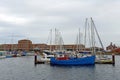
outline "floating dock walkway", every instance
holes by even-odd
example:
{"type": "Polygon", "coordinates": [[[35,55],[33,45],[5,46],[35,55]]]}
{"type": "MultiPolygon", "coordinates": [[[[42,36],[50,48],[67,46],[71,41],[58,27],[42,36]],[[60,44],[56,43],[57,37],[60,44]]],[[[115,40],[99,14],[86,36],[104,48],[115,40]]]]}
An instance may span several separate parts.
{"type": "Polygon", "coordinates": [[[109,58],[96,60],[95,63],[98,64],[113,64],[114,66],[115,62],[115,56],[116,55],[112,54],[112,59],[109,58]]]}

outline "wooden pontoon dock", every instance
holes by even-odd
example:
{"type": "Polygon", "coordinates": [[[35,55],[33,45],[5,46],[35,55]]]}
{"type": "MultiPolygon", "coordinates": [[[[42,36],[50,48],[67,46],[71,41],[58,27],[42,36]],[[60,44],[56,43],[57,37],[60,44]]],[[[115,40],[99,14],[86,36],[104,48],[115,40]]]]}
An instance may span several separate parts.
{"type": "Polygon", "coordinates": [[[116,55],[112,54],[112,59],[108,58],[109,59],[100,59],[95,61],[96,64],[115,64],[115,56],[116,55]]]}

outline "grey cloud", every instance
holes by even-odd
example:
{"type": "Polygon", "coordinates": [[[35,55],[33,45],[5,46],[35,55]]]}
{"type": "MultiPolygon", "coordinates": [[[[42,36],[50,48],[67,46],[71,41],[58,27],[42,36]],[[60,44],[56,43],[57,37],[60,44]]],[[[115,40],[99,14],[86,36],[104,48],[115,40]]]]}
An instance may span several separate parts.
{"type": "MultiPolygon", "coordinates": [[[[120,26],[119,20],[119,16],[120,12],[119,11],[120,6],[120,1],[118,0],[75,0],[32,0],[0,0],[0,7],[0,12],[7,15],[8,14],[11,16],[15,16],[17,17],[24,18],[29,21],[28,22],[27,24],[21,24],[23,25],[18,24],[18,25],[7,22],[0,21],[0,27],[5,29],[0,33],[6,34],[8,33],[9,34],[12,30],[14,33],[15,34],[23,35],[27,33],[30,35],[26,35],[34,42],[42,43],[46,42],[47,36],[48,38],[49,31],[52,27],[52,29],[57,28],[61,31],[63,38],[64,42],[67,43],[74,43],[75,41],[76,35],[78,31],[78,28],[81,28],[82,33],[83,32],[82,28],[84,27],[85,22],[85,18],[93,17],[93,19],[102,39],[104,43],[106,43],[105,40],[108,43],[112,41],[115,37],[114,36],[119,34],[119,24],[120,26]],[[113,35],[115,35],[113,36],[110,36],[110,34],[113,35]]],[[[20,37],[16,39],[16,40],[24,38],[25,37],[20,37]]],[[[119,38],[116,39],[120,40],[119,39],[119,38]]]]}

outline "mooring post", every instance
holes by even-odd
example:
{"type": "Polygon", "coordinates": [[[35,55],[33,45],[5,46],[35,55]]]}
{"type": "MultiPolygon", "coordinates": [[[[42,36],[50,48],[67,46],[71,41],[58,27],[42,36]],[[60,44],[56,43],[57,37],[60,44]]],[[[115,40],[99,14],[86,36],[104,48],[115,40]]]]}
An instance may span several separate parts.
{"type": "Polygon", "coordinates": [[[114,66],[115,63],[115,54],[112,54],[112,62],[114,66]]]}
{"type": "Polygon", "coordinates": [[[37,64],[37,54],[35,54],[34,59],[34,63],[37,64]]]}

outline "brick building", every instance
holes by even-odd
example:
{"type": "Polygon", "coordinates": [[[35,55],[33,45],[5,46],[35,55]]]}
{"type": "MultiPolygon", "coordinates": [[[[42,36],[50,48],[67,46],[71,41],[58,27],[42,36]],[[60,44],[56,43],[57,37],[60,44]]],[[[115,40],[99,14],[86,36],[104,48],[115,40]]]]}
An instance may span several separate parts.
{"type": "Polygon", "coordinates": [[[48,48],[48,45],[46,44],[32,44],[32,48],[33,50],[36,49],[44,50],[48,48]]]}
{"type": "MultiPolygon", "coordinates": [[[[2,44],[0,45],[0,49],[1,51],[6,50],[24,50],[28,51],[36,49],[36,48],[42,50],[51,50],[49,49],[54,50],[62,48],[66,50],[72,50],[70,51],[76,50],[78,45],[74,44],[63,45],[62,47],[59,45],[54,45],[40,44],[33,44],[31,40],[23,39],[24,40],[20,40],[19,39],[18,44],[2,44]]],[[[82,49],[86,48],[85,47],[85,46],[81,44],[80,47],[82,49]]]]}
{"type": "Polygon", "coordinates": [[[0,50],[3,51],[13,50],[18,48],[18,45],[16,44],[1,44],[0,46],[0,50]]]}
{"type": "Polygon", "coordinates": [[[32,41],[25,39],[21,40],[19,40],[18,43],[18,48],[16,49],[19,49],[29,51],[33,49],[32,45],[32,41]]]}

